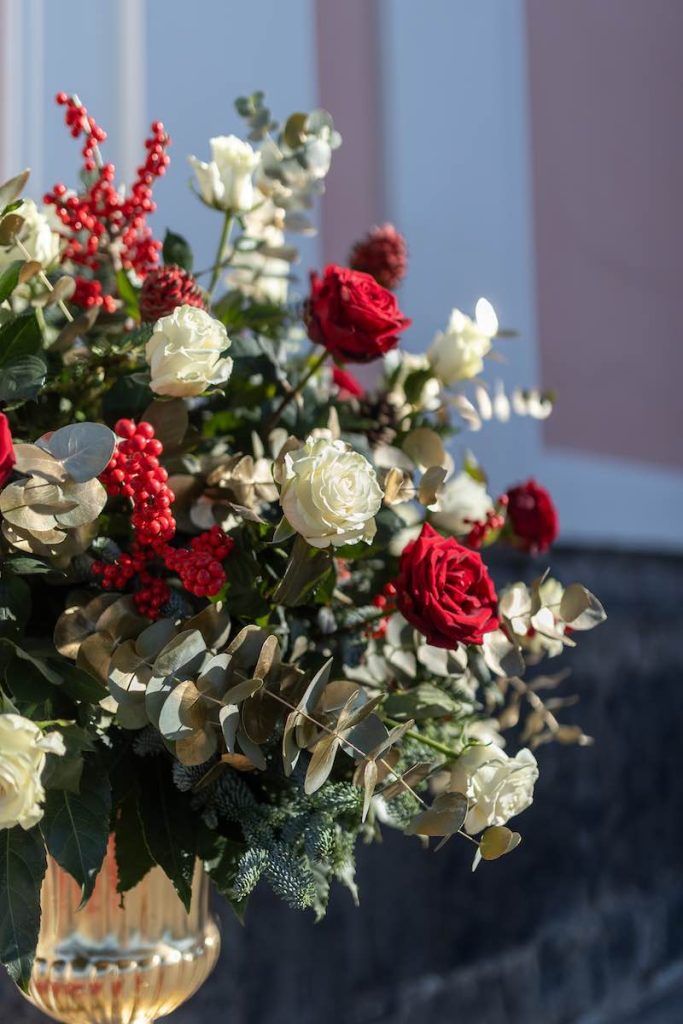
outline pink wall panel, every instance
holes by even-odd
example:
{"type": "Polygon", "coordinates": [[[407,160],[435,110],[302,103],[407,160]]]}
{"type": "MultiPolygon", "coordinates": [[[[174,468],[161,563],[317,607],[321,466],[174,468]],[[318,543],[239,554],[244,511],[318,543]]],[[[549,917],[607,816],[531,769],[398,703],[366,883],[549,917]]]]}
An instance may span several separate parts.
{"type": "Polygon", "coordinates": [[[322,206],[321,232],[324,260],[345,263],[351,244],[382,217],[382,132],[379,88],[380,72],[379,65],[378,16],[376,0],[315,0],[319,97],[321,106],[333,113],[335,124],[342,134],[344,144],[334,155],[332,170],[327,181],[327,197],[322,206]]]}
{"type": "Polygon", "coordinates": [[[560,390],[556,412],[546,424],[546,442],[554,446],[679,467],[683,465],[683,417],[681,395],[683,381],[683,2],[678,0],[527,0],[539,334],[543,384],[560,390]]]}

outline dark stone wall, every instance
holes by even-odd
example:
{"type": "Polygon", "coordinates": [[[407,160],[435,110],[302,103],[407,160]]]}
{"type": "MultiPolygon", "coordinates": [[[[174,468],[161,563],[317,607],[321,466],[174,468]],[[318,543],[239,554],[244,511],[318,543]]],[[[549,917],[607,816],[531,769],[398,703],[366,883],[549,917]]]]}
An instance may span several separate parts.
{"type": "MultiPolygon", "coordinates": [[[[362,849],[359,860],[361,909],[355,910],[346,891],[336,892],[327,919],[319,925],[288,910],[265,891],[256,894],[244,929],[223,910],[223,951],[218,968],[201,993],[168,1020],[174,1024],[292,1024],[397,1024],[469,1021],[475,1024],[673,1024],[683,1018],[683,562],[675,557],[564,550],[552,553],[553,572],[566,582],[578,579],[599,595],[608,610],[609,621],[597,631],[583,635],[570,660],[574,675],[564,687],[581,695],[581,704],[562,713],[565,721],[577,720],[597,742],[590,748],[543,747],[539,752],[541,774],[533,807],[518,820],[525,842],[512,856],[470,873],[471,854],[467,844],[453,841],[438,854],[423,851],[418,843],[389,833],[383,845],[362,849]]],[[[41,1019],[4,981],[0,986],[0,1021],[27,1024],[41,1019]]],[[[501,580],[530,573],[528,564],[509,556],[494,566],[501,580]]]]}

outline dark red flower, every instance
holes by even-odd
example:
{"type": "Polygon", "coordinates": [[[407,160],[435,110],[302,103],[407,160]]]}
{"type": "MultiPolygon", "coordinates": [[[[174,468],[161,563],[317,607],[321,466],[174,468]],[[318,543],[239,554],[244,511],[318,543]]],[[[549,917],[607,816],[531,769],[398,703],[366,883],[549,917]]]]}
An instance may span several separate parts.
{"type": "Polygon", "coordinates": [[[365,394],[365,390],[358,380],[350,373],[340,367],[336,366],[333,369],[333,382],[339,390],[339,397],[344,400],[350,397],[362,398],[365,394]]]}
{"type": "Polygon", "coordinates": [[[12,437],[8,420],[5,414],[0,413],[0,487],[3,486],[11,474],[16,460],[12,441],[12,437]]]}
{"type": "Polygon", "coordinates": [[[152,270],[145,279],[141,288],[139,301],[141,317],[144,321],[154,322],[161,317],[170,314],[179,305],[188,305],[205,308],[204,294],[194,278],[182,268],[171,265],[152,270]]]}
{"type": "Polygon", "coordinates": [[[533,479],[529,480],[508,490],[508,522],[512,543],[525,550],[533,553],[546,551],[556,539],[559,529],[558,514],[550,494],[533,479]]]}
{"type": "Polygon", "coordinates": [[[349,262],[352,269],[369,273],[384,287],[390,289],[396,289],[405,276],[407,268],[407,245],[404,237],[392,224],[388,223],[381,226],[375,227],[361,240],[355,243],[350,253],[349,262]]]}
{"type": "Polygon", "coordinates": [[[445,538],[425,522],[419,537],[405,548],[400,560],[399,575],[395,581],[397,607],[404,617],[426,637],[428,643],[439,648],[453,649],[459,644],[481,644],[485,633],[497,629],[497,597],[494,585],[479,554],[461,545],[453,537],[445,538]]]}
{"type": "Polygon", "coordinates": [[[311,276],[311,291],[307,311],[309,337],[315,342],[324,345],[336,360],[363,363],[375,360],[398,345],[398,334],[410,325],[411,320],[403,316],[392,293],[378,284],[372,275],[328,264],[321,279],[315,272],[311,276]]]}

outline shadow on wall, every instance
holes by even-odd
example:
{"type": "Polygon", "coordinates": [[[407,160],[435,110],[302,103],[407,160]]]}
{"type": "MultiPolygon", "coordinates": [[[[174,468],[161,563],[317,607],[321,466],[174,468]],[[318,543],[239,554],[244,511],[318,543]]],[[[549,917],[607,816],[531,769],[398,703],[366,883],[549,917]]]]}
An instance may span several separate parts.
{"type": "MultiPolygon", "coordinates": [[[[337,891],[322,925],[291,911],[265,891],[256,893],[244,930],[226,910],[223,916],[223,955],[215,974],[196,998],[168,1019],[170,1024],[203,1024],[228,1020],[238,1024],[338,1024],[439,1023],[457,1018],[483,1024],[671,1024],[680,1018],[672,1009],[683,997],[683,787],[679,753],[683,708],[680,592],[683,585],[683,560],[618,554],[555,552],[552,568],[565,580],[580,578],[603,598],[610,617],[597,640],[587,635],[573,654],[574,675],[569,688],[581,695],[581,705],[569,711],[597,741],[591,749],[545,748],[539,752],[541,775],[535,803],[519,822],[526,841],[515,855],[470,874],[470,849],[453,841],[438,855],[424,852],[418,844],[387,832],[385,844],[360,851],[361,908],[356,911],[345,891],[337,891]]],[[[0,988],[0,1020],[35,1024],[42,1019],[4,979],[0,988]]],[[[533,574],[533,569],[506,558],[505,575],[533,574]]]]}

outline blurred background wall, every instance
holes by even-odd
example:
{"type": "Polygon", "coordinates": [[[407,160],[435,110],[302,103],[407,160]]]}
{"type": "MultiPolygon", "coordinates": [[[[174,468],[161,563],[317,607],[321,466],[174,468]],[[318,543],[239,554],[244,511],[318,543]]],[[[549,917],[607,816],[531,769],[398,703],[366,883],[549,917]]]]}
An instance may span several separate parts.
{"type": "Polygon", "coordinates": [[[209,136],[241,129],[231,103],[235,96],[263,87],[277,113],[323,105],[332,111],[345,140],[331,173],[317,241],[305,244],[300,269],[303,289],[309,268],[326,259],[344,260],[350,244],[374,222],[390,219],[408,236],[412,266],[400,300],[415,322],[407,344],[423,350],[455,304],[470,311],[480,293],[492,299],[503,324],[520,332],[499,375],[508,385],[540,385],[560,392],[555,413],[546,424],[526,421],[487,427],[477,442],[495,485],[502,488],[532,468],[558,499],[566,541],[625,543],[662,551],[683,545],[683,453],[681,445],[679,255],[683,210],[678,198],[683,172],[683,135],[678,128],[683,76],[678,47],[683,33],[683,5],[677,0],[431,0],[421,5],[392,0],[263,0],[249,4],[223,0],[197,0],[190,10],[181,0],[1,0],[2,94],[0,171],[7,176],[23,164],[32,166],[35,196],[56,180],[70,180],[77,165],[77,148],[64,129],[52,98],[57,90],[77,91],[109,131],[109,149],[124,180],[138,163],[145,127],[154,117],[164,120],[173,138],[171,173],[158,185],[158,226],[190,234],[206,263],[215,247],[216,217],[196,202],[188,187],[187,154],[206,155],[209,136]]]}
{"type": "MultiPolygon", "coordinates": [[[[278,115],[322,105],[330,109],[345,140],[330,175],[318,237],[303,246],[300,289],[310,267],[345,258],[350,244],[373,223],[391,219],[407,236],[412,264],[399,300],[414,322],[407,344],[422,351],[456,304],[468,312],[482,293],[519,337],[500,346],[510,361],[494,368],[505,384],[558,389],[557,411],[549,421],[486,425],[474,443],[497,491],[531,472],[552,491],[560,508],[564,546],[552,555],[553,569],[567,580],[578,577],[603,597],[611,617],[605,629],[586,638],[574,665],[581,723],[598,739],[591,750],[544,750],[538,798],[524,822],[525,848],[513,858],[471,878],[455,843],[432,861],[412,845],[369,850],[360,863],[364,905],[357,914],[339,897],[326,923],[317,927],[260,896],[244,933],[226,919],[226,952],[221,969],[197,1002],[174,1017],[178,1024],[231,1019],[257,1024],[301,1020],[389,1021],[466,1019],[482,1024],[516,1021],[657,1024],[676,1021],[683,984],[682,784],[680,777],[683,502],[681,279],[683,145],[680,119],[683,97],[683,4],[678,0],[344,0],[194,0],[59,0],[0,0],[0,175],[31,165],[35,198],[55,181],[73,178],[78,152],[52,99],[57,90],[76,91],[109,132],[108,148],[124,179],[137,164],[146,124],[159,117],[173,135],[172,167],[157,189],[159,234],[168,226],[192,238],[200,261],[210,262],[216,242],[217,220],[191,196],[186,154],[205,155],[210,135],[240,130],[233,97],[262,87],[278,115]]],[[[33,1020],[3,989],[0,1019],[33,1020]]],[[[544,569],[511,560],[498,567],[518,575],[544,569]]]]}

